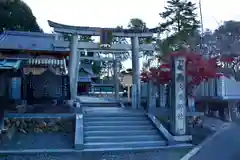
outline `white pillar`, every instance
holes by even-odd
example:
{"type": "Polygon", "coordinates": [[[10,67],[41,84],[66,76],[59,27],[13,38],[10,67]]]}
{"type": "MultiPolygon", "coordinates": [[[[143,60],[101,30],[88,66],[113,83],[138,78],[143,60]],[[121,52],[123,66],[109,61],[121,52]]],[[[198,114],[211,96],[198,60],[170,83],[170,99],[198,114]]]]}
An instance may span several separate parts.
{"type": "Polygon", "coordinates": [[[75,99],[77,95],[77,86],[78,74],[79,58],[77,46],[78,42],[78,35],[73,34],[71,38],[71,42],[70,45],[71,43],[70,49],[71,49],[69,64],[69,68],[70,84],[71,100],[75,100],[75,99]]]}
{"type": "Polygon", "coordinates": [[[140,108],[141,104],[141,94],[140,77],[140,60],[139,45],[139,41],[138,36],[137,38],[136,36],[131,38],[132,50],[132,73],[133,71],[132,78],[133,83],[136,87],[136,96],[131,98],[134,98],[136,102],[136,106],[132,106],[135,108],[140,108]]]}

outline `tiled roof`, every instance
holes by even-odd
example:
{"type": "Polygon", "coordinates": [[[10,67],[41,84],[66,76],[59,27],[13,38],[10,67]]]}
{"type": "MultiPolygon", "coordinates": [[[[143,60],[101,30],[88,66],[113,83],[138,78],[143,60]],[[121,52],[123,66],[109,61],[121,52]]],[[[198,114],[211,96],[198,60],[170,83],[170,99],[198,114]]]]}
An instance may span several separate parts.
{"type": "Polygon", "coordinates": [[[62,52],[66,52],[66,49],[64,48],[56,48],[53,46],[55,39],[55,38],[54,34],[50,34],[33,32],[25,32],[11,31],[7,31],[0,34],[0,50],[25,50],[44,51],[62,52]]]}
{"type": "Polygon", "coordinates": [[[0,69],[19,69],[22,63],[22,60],[14,59],[6,60],[8,59],[1,59],[0,62],[0,69]]]}

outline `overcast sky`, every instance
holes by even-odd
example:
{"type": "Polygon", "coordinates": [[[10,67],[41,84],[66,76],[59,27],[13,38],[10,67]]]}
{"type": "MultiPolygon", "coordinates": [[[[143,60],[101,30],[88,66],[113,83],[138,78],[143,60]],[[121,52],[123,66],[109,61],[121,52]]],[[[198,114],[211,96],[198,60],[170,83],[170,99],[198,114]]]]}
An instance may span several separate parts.
{"type": "MultiPolygon", "coordinates": [[[[45,32],[50,32],[51,30],[47,23],[47,20],[51,20],[57,22],[71,25],[103,27],[115,27],[118,25],[122,25],[126,27],[128,23],[131,18],[139,18],[146,22],[148,27],[155,27],[161,20],[158,14],[163,11],[166,0],[23,0],[29,5],[37,19],[38,23],[45,32]]],[[[240,4],[240,0],[202,0],[203,23],[205,28],[215,29],[218,25],[227,20],[240,20],[240,14],[239,10],[240,4]]],[[[197,4],[198,4],[198,0],[194,0],[197,4]]]]}
{"type": "MultiPolygon", "coordinates": [[[[48,27],[47,20],[50,20],[67,24],[87,26],[106,27],[115,27],[118,25],[122,25],[126,26],[130,18],[139,18],[143,20],[147,23],[148,27],[153,27],[157,25],[160,21],[159,13],[163,11],[164,6],[166,0],[24,0],[31,8],[38,21],[39,25],[43,28],[45,32],[49,32],[50,28],[48,27]]],[[[219,22],[220,23],[223,21],[232,19],[236,20],[240,20],[240,14],[239,10],[240,2],[239,0],[202,0],[202,7],[204,23],[204,27],[213,29],[217,27],[219,22]]]]}

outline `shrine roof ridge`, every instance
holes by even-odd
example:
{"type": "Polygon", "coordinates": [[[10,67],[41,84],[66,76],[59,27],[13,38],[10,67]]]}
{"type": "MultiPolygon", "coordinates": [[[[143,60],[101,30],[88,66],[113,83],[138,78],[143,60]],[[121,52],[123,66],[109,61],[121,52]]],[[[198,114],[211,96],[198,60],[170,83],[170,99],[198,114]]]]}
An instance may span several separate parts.
{"type": "MultiPolygon", "coordinates": [[[[70,43],[69,41],[56,40],[55,34],[50,34],[34,32],[27,32],[11,31],[7,31],[0,34],[0,50],[23,50],[42,51],[59,52],[64,53],[64,54],[69,52],[70,51],[69,47],[70,43]]],[[[123,52],[131,50],[131,45],[127,44],[114,44],[109,48],[104,49],[105,51],[116,52],[123,52]]],[[[78,42],[77,47],[78,45],[78,49],[85,50],[83,49],[88,49],[93,51],[96,50],[101,50],[98,43],[86,42],[78,42]]],[[[151,51],[154,50],[154,46],[150,44],[142,44],[144,45],[140,45],[140,50],[147,50],[151,51]]]]}
{"type": "MultiPolygon", "coordinates": [[[[143,29],[131,29],[113,28],[107,28],[95,27],[79,26],[75,26],[62,24],[58,23],[48,20],[49,26],[54,28],[57,29],[65,29],[65,33],[66,32],[67,32],[66,30],[71,30],[73,34],[75,32],[81,34],[85,31],[85,32],[89,31],[88,32],[89,35],[91,31],[92,33],[90,34],[96,35],[96,32],[99,32],[99,34],[101,30],[107,30],[112,31],[114,36],[121,36],[121,34],[123,34],[122,36],[132,36],[136,35],[140,37],[149,37],[151,36],[159,30],[157,26],[157,28],[147,29],[149,28],[143,29]],[[119,33],[116,35],[113,33],[119,33]],[[135,35],[130,35],[133,34],[135,35]],[[140,35],[137,35],[138,34],[140,35]]],[[[64,32],[63,30],[62,30],[58,32],[64,32]]],[[[86,34],[87,36],[87,33],[86,34]]]]}
{"type": "Polygon", "coordinates": [[[51,34],[39,32],[33,32],[19,31],[6,31],[1,34],[3,35],[10,35],[25,36],[30,36],[45,37],[52,37],[56,34],[51,34]]]}

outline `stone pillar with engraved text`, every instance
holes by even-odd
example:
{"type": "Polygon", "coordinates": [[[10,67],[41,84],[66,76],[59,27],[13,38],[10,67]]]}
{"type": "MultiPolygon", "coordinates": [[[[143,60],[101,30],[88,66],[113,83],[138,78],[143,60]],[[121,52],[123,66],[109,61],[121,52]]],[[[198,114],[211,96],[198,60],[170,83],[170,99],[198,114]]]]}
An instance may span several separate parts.
{"type": "Polygon", "coordinates": [[[182,57],[178,56],[180,57],[175,57],[172,59],[172,63],[173,73],[172,71],[173,76],[171,84],[171,106],[170,104],[171,112],[171,131],[175,136],[184,135],[186,134],[186,58],[184,57],[182,57]]]}

